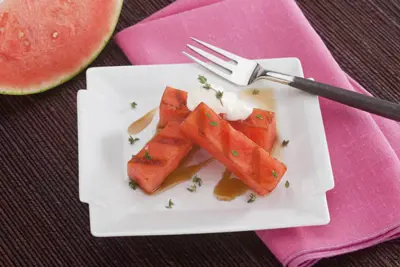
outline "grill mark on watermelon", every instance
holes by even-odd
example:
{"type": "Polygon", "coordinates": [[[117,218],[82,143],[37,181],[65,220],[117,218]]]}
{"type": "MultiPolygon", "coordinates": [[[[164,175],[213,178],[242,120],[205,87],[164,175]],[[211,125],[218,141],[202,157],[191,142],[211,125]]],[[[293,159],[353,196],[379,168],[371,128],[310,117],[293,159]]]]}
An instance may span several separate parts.
{"type": "Polygon", "coordinates": [[[205,135],[206,124],[207,124],[209,119],[207,118],[200,118],[198,115],[196,118],[196,122],[199,127],[198,127],[200,135],[202,136],[206,136],[205,135]]]}
{"type": "Polygon", "coordinates": [[[1,15],[0,20],[0,30],[1,28],[5,29],[7,22],[8,22],[9,14],[8,12],[5,12],[1,15]]]}
{"type": "Polygon", "coordinates": [[[201,137],[205,137],[205,133],[204,130],[202,130],[199,126],[198,128],[198,132],[201,137]]]}
{"type": "Polygon", "coordinates": [[[159,139],[154,141],[158,142],[157,143],[170,145],[179,146],[187,144],[187,141],[179,138],[167,137],[162,137],[159,139]]]}
{"type": "Polygon", "coordinates": [[[14,60],[12,61],[17,61],[17,58],[14,57],[0,51],[0,59],[3,59],[5,61],[10,61],[14,60]]]}
{"type": "Polygon", "coordinates": [[[156,159],[152,159],[141,157],[134,157],[132,160],[132,162],[140,164],[149,165],[157,166],[161,166],[165,165],[164,161],[156,159]]]}
{"type": "Polygon", "coordinates": [[[162,101],[161,104],[166,106],[175,110],[179,108],[180,107],[177,107],[164,101],[162,101]]]}
{"type": "MultiPolygon", "coordinates": [[[[232,144],[230,144],[231,140],[231,131],[223,130],[220,131],[220,136],[221,140],[224,140],[225,138],[226,142],[221,142],[221,144],[223,149],[223,153],[226,157],[232,161],[231,148],[232,150],[232,144]]],[[[226,121],[222,120],[221,121],[221,127],[224,127],[222,128],[227,129],[228,124],[226,121]]]]}
{"type": "Polygon", "coordinates": [[[178,102],[178,106],[176,106],[167,102],[163,100],[162,99],[161,104],[165,105],[172,108],[176,110],[177,109],[183,108],[186,107],[186,102],[184,99],[183,101],[185,101],[185,103],[181,103],[182,99],[177,98],[178,102]]]}
{"type": "Polygon", "coordinates": [[[175,96],[179,104],[178,108],[179,107],[180,108],[184,106],[186,106],[187,101],[179,91],[175,91],[175,96]]]}

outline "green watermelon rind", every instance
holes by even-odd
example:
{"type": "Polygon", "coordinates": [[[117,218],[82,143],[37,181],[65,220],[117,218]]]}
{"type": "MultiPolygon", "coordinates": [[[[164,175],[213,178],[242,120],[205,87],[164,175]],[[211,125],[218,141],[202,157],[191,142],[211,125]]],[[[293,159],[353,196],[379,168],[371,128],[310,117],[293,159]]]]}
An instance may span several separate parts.
{"type": "Polygon", "coordinates": [[[26,90],[28,91],[12,90],[14,89],[4,91],[3,88],[0,88],[0,95],[15,95],[17,96],[38,94],[52,89],[69,81],[74,78],[86,69],[100,54],[105,48],[113,35],[119,19],[124,1],[120,0],[120,4],[115,13],[115,21],[110,30],[109,35],[108,34],[100,47],[91,57],[80,69],[66,77],[58,81],[47,87],[41,88],[37,90],[26,90]]]}

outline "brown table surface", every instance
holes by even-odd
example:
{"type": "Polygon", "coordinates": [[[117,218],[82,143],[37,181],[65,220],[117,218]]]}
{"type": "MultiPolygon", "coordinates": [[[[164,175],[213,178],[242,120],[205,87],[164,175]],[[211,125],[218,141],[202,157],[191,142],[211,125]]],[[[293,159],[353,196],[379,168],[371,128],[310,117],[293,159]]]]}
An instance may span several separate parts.
{"type": "MultiPolygon", "coordinates": [[[[1,198],[0,253],[0,266],[227,266],[281,266],[278,262],[253,232],[157,237],[96,238],[90,235],[88,210],[87,205],[80,203],[78,197],[78,174],[76,108],[76,91],[85,87],[85,74],[81,73],[70,82],[43,94],[19,97],[0,96],[0,194],[1,198]]],[[[394,101],[400,102],[400,0],[395,0],[297,0],[300,6],[344,70],[354,77],[374,95],[394,101]]],[[[393,240],[371,248],[319,261],[318,266],[400,266],[400,240],[393,240]]],[[[125,0],[117,31],[138,22],[173,1],[169,0],[125,0]]],[[[111,42],[91,66],[128,65],[128,61],[115,43],[111,42]]]]}

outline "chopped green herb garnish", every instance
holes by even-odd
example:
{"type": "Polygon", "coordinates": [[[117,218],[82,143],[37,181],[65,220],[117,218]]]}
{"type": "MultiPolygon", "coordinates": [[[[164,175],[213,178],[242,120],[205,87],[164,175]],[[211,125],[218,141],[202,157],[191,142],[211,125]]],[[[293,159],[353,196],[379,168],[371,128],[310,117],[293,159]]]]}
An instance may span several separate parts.
{"type": "Polygon", "coordinates": [[[272,170],[272,174],[274,177],[278,177],[278,175],[276,171],[274,170],[272,170]]]}
{"type": "Polygon", "coordinates": [[[200,187],[202,184],[203,183],[201,178],[196,175],[196,176],[193,177],[193,183],[194,183],[198,185],[200,187]]]}
{"type": "Polygon", "coordinates": [[[217,91],[216,93],[216,97],[219,101],[220,100],[221,105],[223,106],[222,99],[224,92],[220,91],[217,91]]]}
{"type": "Polygon", "coordinates": [[[129,183],[129,186],[134,190],[136,190],[137,186],[137,183],[136,182],[131,180],[129,183]]]}
{"type": "Polygon", "coordinates": [[[289,181],[286,181],[285,183],[285,187],[288,188],[289,188],[290,184],[289,181]]]}
{"type": "Polygon", "coordinates": [[[149,151],[145,151],[145,153],[144,158],[149,159],[151,159],[151,157],[148,152],[149,151]]]}
{"type": "Polygon", "coordinates": [[[200,75],[198,75],[198,79],[199,81],[203,86],[206,90],[212,90],[216,93],[216,97],[220,102],[223,107],[223,105],[222,98],[224,93],[225,92],[217,90],[213,88],[212,88],[211,84],[208,83],[206,78],[204,76],[200,75]]]}
{"type": "Polygon", "coordinates": [[[131,108],[134,109],[136,108],[137,104],[136,102],[131,102],[131,108]]]}
{"type": "Polygon", "coordinates": [[[203,76],[202,75],[198,75],[198,79],[201,84],[206,84],[207,83],[207,79],[203,76]]]}
{"type": "Polygon", "coordinates": [[[211,118],[211,115],[208,113],[204,114],[209,118],[211,118]]]}
{"type": "Polygon", "coordinates": [[[203,86],[203,87],[208,90],[213,88],[211,86],[211,85],[207,83],[203,86]]]}
{"type": "Polygon", "coordinates": [[[232,150],[232,155],[236,157],[240,155],[239,154],[236,150],[232,150]]]}
{"type": "Polygon", "coordinates": [[[140,140],[139,138],[133,138],[131,135],[128,140],[131,145],[140,140]]]}
{"type": "Polygon", "coordinates": [[[283,140],[282,145],[284,147],[288,145],[289,144],[289,140],[283,140]]]}
{"type": "Polygon", "coordinates": [[[188,188],[186,189],[190,192],[196,192],[197,186],[201,187],[200,186],[202,185],[202,181],[201,178],[196,175],[197,176],[194,176],[192,180],[194,184],[192,185],[188,188]]]}
{"type": "Polygon", "coordinates": [[[207,89],[207,90],[211,89],[211,86],[208,82],[207,84],[207,80],[204,76],[200,75],[199,74],[198,79],[201,84],[203,84],[203,88],[207,89]]]}
{"type": "Polygon", "coordinates": [[[247,203],[251,203],[255,201],[257,197],[255,194],[251,193],[247,202],[247,203]]]}
{"type": "Polygon", "coordinates": [[[218,124],[218,122],[212,121],[210,123],[211,126],[217,126],[218,124]]]}
{"type": "Polygon", "coordinates": [[[258,95],[260,92],[260,90],[256,89],[255,88],[252,92],[253,95],[258,95]]]}
{"type": "Polygon", "coordinates": [[[164,206],[168,209],[171,209],[174,204],[171,199],[169,199],[168,204],[168,206],[164,206]]]}
{"type": "Polygon", "coordinates": [[[261,120],[263,119],[263,116],[259,114],[257,114],[256,117],[261,120]]]}
{"type": "Polygon", "coordinates": [[[196,185],[192,185],[188,188],[186,189],[191,192],[196,192],[196,187],[197,189],[196,185]]]}

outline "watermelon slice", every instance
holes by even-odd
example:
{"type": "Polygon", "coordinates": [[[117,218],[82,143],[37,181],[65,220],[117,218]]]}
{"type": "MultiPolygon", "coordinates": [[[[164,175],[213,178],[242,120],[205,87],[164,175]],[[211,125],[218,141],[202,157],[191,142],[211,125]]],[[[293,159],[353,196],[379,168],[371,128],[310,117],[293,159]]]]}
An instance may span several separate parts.
{"type": "Polygon", "coordinates": [[[95,59],[109,40],[117,23],[122,6],[122,0],[37,0],[33,1],[19,0],[5,0],[0,2],[0,94],[7,94],[18,95],[38,93],[55,87],[74,77],[95,59]]]}

